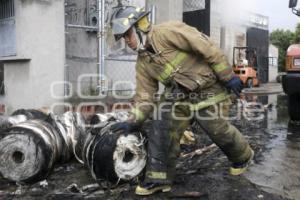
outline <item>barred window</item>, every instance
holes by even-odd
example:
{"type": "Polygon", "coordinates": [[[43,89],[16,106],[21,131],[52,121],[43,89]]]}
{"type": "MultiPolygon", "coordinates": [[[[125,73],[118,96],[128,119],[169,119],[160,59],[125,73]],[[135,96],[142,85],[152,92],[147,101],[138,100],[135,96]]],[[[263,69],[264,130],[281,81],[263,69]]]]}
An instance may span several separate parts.
{"type": "Polygon", "coordinates": [[[183,12],[188,12],[198,10],[204,10],[206,8],[205,1],[206,0],[184,0],[183,3],[183,12]]]}
{"type": "Polygon", "coordinates": [[[14,0],[0,0],[0,20],[3,19],[11,18],[14,17],[15,13],[14,12],[14,0]]]}
{"type": "Polygon", "coordinates": [[[0,60],[2,58],[1,57],[12,56],[16,56],[16,36],[15,17],[14,0],[0,0],[0,60]]]}
{"type": "Polygon", "coordinates": [[[278,61],[277,57],[269,57],[269,66],[277,66],[278,65],[278,61]]]}

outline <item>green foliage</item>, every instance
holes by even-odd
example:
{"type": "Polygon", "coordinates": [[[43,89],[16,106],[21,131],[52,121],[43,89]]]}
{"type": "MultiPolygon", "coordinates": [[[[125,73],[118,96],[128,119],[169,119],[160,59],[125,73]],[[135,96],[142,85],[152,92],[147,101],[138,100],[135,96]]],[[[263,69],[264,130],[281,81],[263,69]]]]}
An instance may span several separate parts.
{"type": "Polygon", "coordinates": [[[285,57],[287,48],[294,42],[294,33],[288,30],[277,29],[270,34],[270,42],[274,45],[279,49],[279,57],[278,59],[279,71],[283,71],[284,70],[285,62],[285,57]]]}
{"type": "Polygon", "coordinates": [[[296,28],[295,32],[294,32],[287,30],[278,29],[274,31],[270,34],[270,42],[274,45],[279,49],[279,56],[278,61],[279,67],[279,71],[284,71],[285,61],[286,51],[289,46],[294,43],[300,43],[300,23],[299,23],[296,28]]]}
{"type": "Polygon", "coordinates": [[[272,44],[278,47],[280,47],[284,49],[287,49],[293,41],[294,37],[294,33],[288,30],[276,29],[278,30],[273,31],[270,36],[270,40],[272,44]]]}
{"type": "Polygon", "coordinates": [[[295,31],[294,38],[294,43],[300,43],[300,23],[298,23],[298,24],[295,31]]]}

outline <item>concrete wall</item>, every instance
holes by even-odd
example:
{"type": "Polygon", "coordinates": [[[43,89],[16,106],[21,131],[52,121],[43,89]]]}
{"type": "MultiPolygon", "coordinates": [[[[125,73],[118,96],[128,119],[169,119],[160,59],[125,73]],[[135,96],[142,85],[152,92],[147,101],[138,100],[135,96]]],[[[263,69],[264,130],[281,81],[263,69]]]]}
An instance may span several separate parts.
{"type": "MultiPolygon", "coordinates": [[[[72,83],[73,89],[73,95],[77,95],[77,87],[79,83],[78,79],[80,75],[85,74],[97,74],[97,68],[98,70],[97,61],[97,32],[87,31],[86,29],[74,28],[66,28],[66,81],[72,83]]],[[[66,14],[66,24],[79,25],[89,25],[87,19],[87,6],[86,1],[70,0],[66,0],[65,10],[66,14]]],[[[87,89],[92,82],[88,79],[83,79],[82,84],[87,89]]],[[[91,2],[90,7],[97,7],[96,1],[89,1],[91,2]]]]}
{"type": "Polygon", "coordinates": [[[269,80],[267,81],[272,82],[276,82],[276,78],[278,74],[278,57],[279,55],[278,48],[271,44],[269,47],[269,57],[272,57],[269,60],[269,80]],[[271,59],[272,58],[274,59],[271,59]]]}
{"type": "MultiPolygon", "coordinates": [[[[6,106],[7,112],[9,113],[18,108],[30,108],[49,107],[54,103],[58,101],[52,97],[50,89],[51,85],[56,81],[64,81],[65,52],[64,21],[64,0],[46,1],[22,1],[16,0],[15,5],[17,57],[11,58],[11,61],[4,63],[5,71],[5,89],[6,93],[1,100],[6,106]],[[15,59],[24,58],[28,59],[27,61],[15,59]]],[[[63,96],[63,85],[55,87],[55,94],[58,96],[63,96]]]]}
{"type": "Polygon", "coordinates": [[[223,50],[228,59],[229,63],[232,64],[233,64],[233,48],[235,47],[239,47],[246,46],[246,27],[240,26],[241,27],[235,26],[226,26],[224,27],[225,33],[225,38],[223,50]]]}
{"type": "Polygon", "coordinates": [[[182,20],[183,0],[147,0],[147,6],[155,5],[156,7],[156,22],[157,24],[168,21],[173,20],[177,20],[182,21],[182,20]]]}
{"type": "MultiPolygon", "coordinates": [[[[73,96],[75,97],[81,94],[88,94],[95,93],[100,83],[98,82],[97,77],[99,74],[99,65],[97,64],[98,50],[98,44],[97,33],[94,31],[88,31],[85,29],[66,28],[66,43],[67,73],[66,80],[72,84],[73,88],[73,96]]],[[[116,42],[114,39],[109,26],[109,14],[111,8],[117,5],[117,1],[110,0],[106,0],[106,8],[105,12],[106,30],[105,41],[106,45],[105,50],[105,58],[110,57],[105,62],[104,71],[106,80],[104,85],[111,89],[114,82],[121,81],[131,80],[134,85],[135,76],[134,72],[135,62],[131,61],[136,58],[125,46],[123,41],[116,42]],[[124,61],[115,61],[112,59],[122,60],[124,61]]],[[[66,0],[66,23],[76,25],[90,25],[88,19],[91,12],[97,8],[97,4],[96,0],[90,0],[88,4],[84,1],[70,0],[66,0]]],[[[131,5],[141,7],[145,7],[145,1],[137,0],[122,1],[121,2],[124,5],[131,5]]]]}
{"type": "MultiPolygon", "coordinates": [[[[98,75],[97,55],[97,40],[95,32],[88,32],[82,29],[67,28],[66,33],[66,54],[67,72],[66,81],[72,83],[74,91],[73,95],[78,96],[79,92],[87,93],[96,89],[97,85],[99,85],[94,77],[98,75]],[[80,81],[79,82],[79,77],[84,74],[88,76],[80,81]],[[78,92],[78,84],[82,85],[82,90],[78,92]]],[[[106,44],[106,49],[105,56],[109,59],[106,59],[104,68],[107,82],[106,83],[111,89],[112,85],[120,81],[131,81],[132,84],[135,84],[135,54],[126,48],[122,41],[118,42],[115,42],[111,34],[108,26],[107,25],[106,44]]],[[[130,0],[128,1],[122,1],[123,5],[131,5],[150,8],[152,5],[156,6],[156,22],[159,23],[171,20],[182,20],[182,10],[183,0],[170,0],[166,1],[150,0],[146,1],[142,0],[130,0]]],[[[84,25],[88,25],[86,9],[87,5],[85,1],[70,0],[66,0],[66,24],[84,25]]],[[[110,8],[116,5],[116,1],[108,0],[106,2],[106,16],[107,16],[110,8]]],[[[129,86],[119,85],[116,89],[130,89],[129,86]]],[[[92,0],[90,0],[90,7],[97,2],[92,0]]],[[[107,24],[109,22],[107,18],[107,24]]]]}
{"type": "Polygon", "coordinates": [[[210,24],[210,37],[220,48],[221,44],[221,33],[222,21],[220,14],[220,10],[218,4],[218,0],[214,0],[212,1],[211,2],[211,7],[210,24]]]}
{"type": "Polygon", "coordinates": [[[245,25],[240,24],[240,20],[224,20],[223,17],[224,17],[222,13],[223,9],[221,0],[212,0],[211,3],[211,17],[210,15],[211,21],[210,30],[211,30],[210,34],[210,38],[222,49],[228,60],[230,64],[232,64],[233,56],[233,48],[236,46],[246,46],[246,33],[247,29],[245,25]]]}

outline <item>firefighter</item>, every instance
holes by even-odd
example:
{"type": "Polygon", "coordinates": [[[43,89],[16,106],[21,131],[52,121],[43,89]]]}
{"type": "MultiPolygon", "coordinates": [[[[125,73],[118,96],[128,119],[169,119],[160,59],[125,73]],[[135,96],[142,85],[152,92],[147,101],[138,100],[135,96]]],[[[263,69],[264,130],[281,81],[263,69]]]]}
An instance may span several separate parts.
{"type": "Polygon", "coordinates": [[[135,104],[132,110],[128,121],[116,123],[111,127],[113,131],[121,130],[128,132],[134,131],[151,115],[159,119],[154,121],[154,126],[160,127],[148,135],[148,155],[145,178],[136,188],[135,193],[139,195],[149,195],[158,191],[167,192],[171,190],[171,185],[174,178],[176,159],[180,152],[180,138],[193,119],[194,119],[224,153],[232,163],[228,173],[238,175],[245,171],[254,155],[253,151],[241,133],[223,117],[227,113],[230,96],[228,91],[233,91],[238,97],[242,89],[242,83],[234,74],[229,64],[220,49],[204,34],[181,22],[173,21],[155,25],[151,24],[148,20],[149,13],[140,8],[129,6],[117,7],[112,14],[111,23],[112,30],[116,40],[123,38],[128,46],[138,53],[136,68],[136,93],[134,99],[135,104]],[[165,87],[165,91],[158,105],[154,104],[160,81],[165,87]]]}

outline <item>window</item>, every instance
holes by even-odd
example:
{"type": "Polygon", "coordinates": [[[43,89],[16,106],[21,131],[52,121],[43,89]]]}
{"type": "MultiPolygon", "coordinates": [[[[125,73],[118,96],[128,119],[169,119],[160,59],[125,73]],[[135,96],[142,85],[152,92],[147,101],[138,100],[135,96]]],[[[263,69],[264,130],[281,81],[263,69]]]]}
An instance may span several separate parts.
{"type": "Polygon", "coordinates": [[[3,63],[0,63],[0,95],[4,95],[5,92],[4,87],[4,67],[3,63]]]}
{"type": "Polygon", "coordinates": [[[205,0],[184,0],[183,3],[183,12],[189,12],[199,10],[204,10],[206,7],[205,3],[206,4],[205,0]]]}
{"type": "Polygon", "coordinates": [[[12,0],[0,0],[0,19],[6,19],[14,17],[15,13],[14,12],[14,1],[12,0]]]}
{"type": "Polygon", "coordinates": [[[15,15],[14,4],[14,0],[0,0],[0,51],[0,57],[9,56],[15,56],[16,54],[16,39],[15,22],[15,18],[14,20],[15,15]]]}
{"type": "Polygon", "coordinates": [[[295,58],[294,61],[294,66],[300,67],[300,58],[295,58]]]}
{"type": "Polygon", "coordinates": [[[269,57],[269,66],[273,66],[277,67],[278,63],[278,61],[277,57],[269,57]]]}

